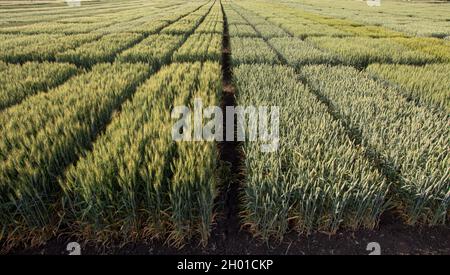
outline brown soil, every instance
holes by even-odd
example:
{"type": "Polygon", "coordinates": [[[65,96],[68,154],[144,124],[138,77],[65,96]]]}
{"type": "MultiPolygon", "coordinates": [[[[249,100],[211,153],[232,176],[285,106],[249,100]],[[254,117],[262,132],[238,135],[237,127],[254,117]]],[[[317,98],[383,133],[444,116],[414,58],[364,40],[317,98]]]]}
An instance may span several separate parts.
{"type": "MultiPolygon", "coordinates": [[[[93,254],[160,255],[209,255],[213,254],[226,255],[326,255],[370,254],[366,249],[368,242],[378,242],[381,247],[381,254],[441,254],[450,255],[450,227],[420,228],[407,226],[397,223],[391,224],[381,224],[379,230],[362,230],[354,232],[341,231],[332,236],[321,233],[315,233],[309,236],[299,236],[294,232],[287,234],[282,242],[270,242],[270,245],[253,238],[246,232],[240,230],[237,234],[223,229],[214,229],[210,241],[205,248],[198,246],[198,242],[194,241],[186,245],[181,249],[171,248],[161,243],[144,244],[140,243],[132,243],[122,247],[114,246],[97,248],[91,245],[82,246],[82,254],[86,255],[93,254]]],[[[76,240],[68,237],[61,237],[49,241],[46,245],[31,249],[17,249],[10,252],[10,254],[22,254],[67,255],[66,247],[69,242],[76,240]]]]}

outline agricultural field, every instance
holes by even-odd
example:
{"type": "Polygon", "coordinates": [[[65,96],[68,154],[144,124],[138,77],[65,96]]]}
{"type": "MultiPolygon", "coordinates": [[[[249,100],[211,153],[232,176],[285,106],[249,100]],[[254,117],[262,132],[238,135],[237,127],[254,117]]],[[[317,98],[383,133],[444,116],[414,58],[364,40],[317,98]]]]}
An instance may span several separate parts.
{"type": "Polygon", "coordinates": [[[139,244],[157,253],[210,254],[275,254],[279,253],[304,254],[365,254],[366,250],[353,243],[365,242],[368,236],[386,236],[384,252],[394,254],[450,254],[450,11],[450,2],[382,1],[381,6],[371,7],[364,1],[340,0],[255,0],[146,0],[58,1],[0,1],[0,254],[42,253],[47,248],[64,252],[67,241],[81,242],[92,255],[104,250],[98,247],[116,247],[115,253],[130,253],[130,249],[120,250],[129,243],[139,244]],[[340,246],[340,251],[327,251],[323,235],[331,242],[338,236],[356,240],[340,246]],[[426,238],[397,248],[395,237],[414,240],[424,233],[426,238]],[[320,243],[320,248],[303,246],[311,240],[320,243]],[[175,110],[184,110],[180,117],[175,110]]]}

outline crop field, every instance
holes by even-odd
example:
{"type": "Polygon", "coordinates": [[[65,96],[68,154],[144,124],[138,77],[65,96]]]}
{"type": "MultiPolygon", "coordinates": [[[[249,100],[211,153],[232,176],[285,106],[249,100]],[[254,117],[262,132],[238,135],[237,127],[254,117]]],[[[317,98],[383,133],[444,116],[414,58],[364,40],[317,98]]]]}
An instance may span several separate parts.
{"type": "Polygon", "coordinates": [[[341,0],[163,0],[121,0],[81,1],[74,6],[62,1],[19,1],[0,1],[0,255],[19,248],[32,249],[63,235],[91,244],[156,243],[177,249],[195,245],[204,249],[221,238],[233,238],[232,234],[247,234],[251,240],[275,245],[288,236],[309,236],[318,232],[333,236],[339,233],[383,230],[387,218],[409,230],[439,228],[450,234],[450,2],[410,2],[386,0],[378,7],[370,7],[363,1],[341,0]],[[238,141],[240,124],[224,131],[222,138],[218,134],[230,122],[240,121],[227,107],[264,106],[277,128],[276,151],[261,150],[268,141],[249,138],[252,130],[264,134],[263,123],[245,130],[246,139],[238,141]],[[199,99],[204,108],[215,107],[223,116],[214,115],[214,139],[200,139],[195,127],[198,116],[205,125],[207,108],[198,114],[196,110],[199,99]],[[179,118],[172,111],[180,106],[192,112],[181,132],[183,137],[194,136],[194,140],[175,140],[173,128],[179,118]]]}

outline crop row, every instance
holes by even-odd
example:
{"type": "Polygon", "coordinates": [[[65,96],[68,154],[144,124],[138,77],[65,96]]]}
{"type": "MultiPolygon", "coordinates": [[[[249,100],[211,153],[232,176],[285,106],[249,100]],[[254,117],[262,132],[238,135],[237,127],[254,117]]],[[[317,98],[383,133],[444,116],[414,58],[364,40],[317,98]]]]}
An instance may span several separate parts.
{"type": "Polygon", "coordinates": [[[305,40],[317,47],[330,52],[338,56],[340,60],[346,64],[358,66],[362,66],[366,64],[379,62],[386,63],[415,64],[421,64],[437,62],[446,62],[450,60],[450,44],[446,43],[434,38],[379,38],[379,39],[360,37],[334,38],[326,37],[310,37],[305,40]]]}
{"type": "Polygon", "coordinates": [[[318,3],[311,0],[307,0],[301,3],[289,2],[290,8],[303,9],[308,6],[314,8],[307,10],[328,17],[334,17],[345,18],[352,21],[361,24],[376,26],[380,26],[418,36],[430,36],[440,38],[450,34],[449,24],[446,15],[450,13],[450,9],[448,5],[443,5],[438,8],[428,3],[420,3],[416,6],[406,2],[395,2],[383,3],[381,8],[377,8],[378,12],[374,13],[372,7],[368,7],[364,8],[362,5],[355,9],[356,6],[345,1],[332,1],[328,0],[318,3]]]}
{"type": "Polygon", "coordinates": [[[22,65],[11,64],[9,65],[5,64],[4,68],[0,68],[1,73],[0,78],[0,111],[7,107],[18,103],[27,97],[43,90],[46,90],[63,82],[78,71],[74,65],[61,63],[34,63],[28,62],[22,65]]]}
{"type": "Polygon", "coordinates": [[[258,8],[247,2],[241,2],[238,7],[251,15],[253,14],[268,15],[268,20],[276,23],[284,27],[291,28],[292,34],[302,36],[317,35],[321,35],[325,34],[331,36],[353,36],[372,37],[376,38],[383,37],[403,37],[407,36],[406,34],[380,26],[370,25],[366,25],[347,19],[331,17],[305,11],[295,7],[289,7],[290,3],[284,4],[265,3],[258,8]]]}
{"type": "Polygon", "coordinates": [[[176,62],[189,61],[204,61],[206,60],[219,61],[221,56],[222,48],[222,35],[218,34],[210,33],[208,34],[195,34],[191,35],[181,47],[174,53],[173,58],[176,62]]]}
{"type": "Polygon", "coordinates": [[[75,23],[66,23],[46,22],[42,22],[29,25],[0,28],[0,32],[5,33],[30,34],[39,34],[43,33],[54,34],[71,34],[88,33],[94,30],[111,25],[115,22],[112,21],[108,22],[102,22],[85,24],[75,23]]]}
{"type": "Polygon", "coordinates": [[[75,48],[85,43],[93,41],[100,38],[101,35],[97,34],[78,34],[65,37],[67,36],[55,35],[47,35],[25,36],[18,39],[18,41],[8,41],[4,44],[0,44],[0,49],[3,49],[0,53],[0,60],[17,63],[17,62],[36,61],[41,61],[54,60],[57,53],[67,50],[75,48]]]}
{"type": "Polygon", "coordinates": [[[163,34],[178,34],[187,35],[193,32],[205,18],[212,8],[216,3],[213,2],[212,6],[209,4],[201,7],[196,11],[189,14],[172,24],[162,29],[161,32],[163,34]]]}
{"type": "Polygon", "coordinates": [[[126,62],[142,62],[154,65],[161,65],[169,62],[174,51],[179,48],[184,40],[184,36],[178,35],[157,34],[155,35],[151,35],[133,47],[124,51],[118,56],[118,60],[126,62]]]}
{"type": "MultiPolygon", "coordinates": [[[[96,30],[96,32],[105,33],[130,32],[142,33],[147,35],[156,33],[168,25],[177,21],[193,12],[199,8],[198,6],[181,6],[173,9],[161,10],[154,10],[150,12],[141,12],[142,15],[137,17],[132,20],[122,19],[118,23],[102,28],[96,30]]],[[[135,17],[139,14],[133,13],[135,17]]]]}
{"type": "MultiPolygon", "coordinates": [[[[56,33],[61,34],[69,34],[86,33],[98,30],[103,30],[114,29],[115,26],[119,27],[126,24],[133,25],[133,22],[137,21],[145,15],[149,13],[144,11],[130,13],[129,11],[114,15],[121,19],[119,21],[110,17],[106,17],[102,20],[92,17],[76,18],[66,18],[66,20],[60,20],[56,22],[48,21],[42,21],[30,24],[6,27],[1,29],[0,33],[33,34],[40,34],[45,33],[52,34],[56,33]]],[[[181,10],[177,12],[183,12],[181,10]]]]}
{"type": "Polygon", "coordinates": [[[249,22],[254,25],[271,23],[278,26],[287,31],[291,35],[303,39],[309,36],[325,36],[323,35],[340,37],[345,36],[351,36],[352,34],[324,24],[317,23],[313,21],[306,19],[302,17],[286,16],[286,15],[273,18],[269,18],[266,20],[261,16],[240,7],[233,7],[234,9],[239,10],[239,14],[249,22]]]}
{"type": "Polygon", "coordinates": [[[437,57],[439,61],[444,62],[450,62],[450,42],[441,39],[433,38],[395,38],[392,40],[411,49],[420,51],[437,57]]]}
{"type": "MultiPolygon", "coordinates": [[[[424,46],[421,48],[411,49],[409,38],[381,38],[377,39],[368,37],[346,37],[342,38],[326,36],[328,37],[321,36],[327,34],[326,29],[317,25],[320,37],[316,37],[312,33],[299,37],[302,38],[308,37],[304,42],[294,38],[287,38],[273,39],[268,43],[287,59],[289,64],[296,66],[311,63],[333,63],[340,62],[359,67],[363,67],[368,64],[377,62],[390,63],[419,64],[441,61],[442,59],[435,55],[423,51],[422,49],[429,45],[430,41],[423,41],[424,46]]],[[[244,10],[238,12],[242,16],[257,28],[260,17],[244,10]]],[[[295,37],[299,36],[289,30],[289,25],[281,25],[295,37]]],[[[307,27],[308,32],[314,31],[314,28],[307,27]]],[[[346,25],[345,22],[337,22],[334,24],[346,25]]],[[[300,25],[294,24],[293,28],[299,28],[300,25]]],[[[250,25],[245,25],[252,29],[254,28],[250,25]]],[[[306,27],[310,25],[304,23],[306,27]]],[[[442,48],[446,45],[440,45],[442,48]]]]}
{"type": "MultiPolygon", "coordinates": [[[[335,25],[355,28],[353,34],[359,37],[349,37],[337,38],[340,36],[349,36],[343,34],[328,32],[327,25],[319,25],[305,22],[299,23],[295,23],[297,19],[282,18],[278,20],[285,20],[280,25],[292,35],[304,39],[312,35],[308,40],[318,47],[327,50],[340,57],[341,61],[347,64],[358,66],[363,66],[370,63],[377,62],[393,63],[414,64],[423,64],[427,62],[447,62],[450,58],[450,44],[440,39],[432,38],[408,38],[399,33],[392,33],[389,35],[375,35],[377,31],[384,30],[377,27],[371,26],[354,25],[342,19],[326,19],[328,25],[334,26],[335,25]],[[308,33],[299,33],[302,24],[305,26],[308,33]],[[358,30],[367,30],[370,35],[362,35],[358,30]],[[335,38],[325,37],[314,38],[314,36],[325,36],[339,36],[335,38]],[[370,37],[389,37],[381,39],[373,39],[370,37]],[[317,32],[313,33],[316,28],[317,32]]],[[[257,28],[258,16],[244,9],[242,9],[238,12],[257,28]]],[[[324,23],[319,20],[318,23],[324,23]]]]}
{"type": "Polygon", "coordinates": [[[227,16],[228,24],[247,24],[247,21],[238,13],[233,9],[231,8],[230,4],[226,3],[223,3],[223,7],[226,15],[227,16]]]}
{"type": "Polygon", "coordinates": [[[205,19],[199,26],[195,31],[195,33],[212,33],[221,34],[223,31],[223,22],[222,17],[218,18],[209,18],[209,16],[208,15],[205,19]]]}
{"type": "Polygon", "coordinates": [[[2,45],[7,41],[13,39],[18,39],[16,38],[23,36],[19,34],[4,34],[0,33],[0,41],[2,41],[2,45]]]}
{"type": "Polygon", "coordinates": [[[233,64],[237,65],[243,63],[263,63],[274,64],[279,62],[276,52],[261,38],[237,37],[231,37],[231,42],[232,58],[233,64]]]}
{"type": "Polygon", "coordinates": [[[142,39],[142,35],[135,33],[119,33],[117,34],[110,34],[104,36],[97,41],[84,44],[79,47],[62,52],[56,54],[56,60],[66,62],[70,62],[78,65],[91,66],[100,62],[111,62],[114,60],[117,53],[129,47],[142,39]]]}
{"type": "Polygon", "coordinates": [[[340,61],[345,64],[359,67],[363,67],[371,63],[389,63],[412,64],[422,64],[439,61],[437,57],[417,50],[413,50],[401,44],[397,43],[390,38],[379,38],[379,39],[360,37],[339,38],[323,37],[310,37],[306,39],[306,41],[323,50],[329,51],[338,57],[340,61]]]}
{"type": "Polygon", "coordinates": [[[286,29],[291,35],[301,39],[305,39],[306,37],[317,36],[343,37],[350,36],[349,34],[343,31],[326,25],[314,24],[296,24],[289,22],[291,23],[281,25],[282,28],[286,29]]]}
{"type": "Polygon", "coordinates": [[[42,12],[32,13],[30,9],[10,13],[2,16],[2,21],[6,21],[6,24],[10,23],[14,26],[8,26],[1,31],[6,32],[15,32],[38,33],[46,32],[51,33],[57,32],[62,33],[76,33],[85,32],[97,29],[109,29],[108,25],[125,26],[120,22],[130,22],[142,20],[142,18],[151,16],[158,17],[167,14],[178,14],[196,9],[200,3],[186,2],[181,5],[166,7],[156,8],[155,1],[149,4],[139,5],[138,10],[136,5],[129,5],[122,3],[123,7],[111,9],[99,7],[102,5],[91,5],[84,7],[80,7],[75,10],[71,9],[56,11],[56,7],[45,7],[42,12]],[[10,22],[7,18],[11,15],[10,22]]]}
{"type": "Polygon", "coordinates": [[[397,85],[406,93],[408,97],[418,98],[425,102],[445,108],[450,112],[450,74],[448,73],[450,70],[450,64],[428,64],[424,66],[418,66],[391,64],[372,64],[368,66],[367,71],[375,76],[388,81],[392,85],[397,85]]]}
{"type": "Polygon", "coordinates": [[[223,31],[223,17],[220,3],[218,1],[216,4],[212,6],[211,10],[204,20],[195,31],[197,33],[222,33],[223,31]]]}
{"type": "Polygon", "coordinates": [[[5,51],[15,48],[23,46],[29,46],[36,43],[38,41],[43,41],[49,39],[55,39],[63,37],[63,35],[59,34],[38,34],[32,35],[12,34],[2,34],[0,38],[2,38],[0,45],[0,50],[5,51]]]}
{"type": "MultiPolygon", "coordinates": [[[[180,20],[162,29],[161,33],[166,34],[180,34],[184,35],[193,32],[197,26],[199,22],[199,20],[191,21],[182,21],[180,20]]],[[[198,17],[201,18],[201,16],[198,17]]]]}
{"type": "Polygon", "coordinates": [[[362,26],[342,25],[330,23],[325,20],[324,24],[329,24],[327,25],[332,26],[340,30],[348,33],[354,36],[367,37],[377,38],[400,37],[406,37],[406,34],[386,28],[378,26],[362,26]]]}
{"type": "Polygon", "coordinates": [[[77,232],[95,234],[98,238],[107,233],[115,230],[125,238],[129,238],[130,232],[143,234],[150,238],[168,236],[171,241],[179,243],[187,236],[198,233],[203,241],[207,240],[212,219],[212,208],[216,190],[216,149],[214,143],[202,142],[173,142],[171,135],[171,109],[175,106],[190,104],[191,98],[198,97],[204,99],[204,104],[217,105],[218,92],[220,91],[220,66],[216,63],[175,63],[163,68],[140,87],[139,87],[132,100],[124,104],[120,116],[115,117],[104,133],[95,143],[92,150],[66,171],[64,179],[60,183],[64,191],[65,208],[69,221],[77,232]]]}
{"type": "MultiPolygon", "coordinates": [[[[154,65],[160,65],[166,63],[175,49],[179,47],[184,40],[184,37],[180,35],[170,35],[164,33],[171,33],[171,27],[176,28],[181,25],[190,25],[188,32],[180,32],[185,36],[189,35],[199,24],[205,15],[199,15],[191,13],[183,17],[176,22],[163,29],[161,35],[152,35],[148,37],[135,46],[122,53],[118,58],[123,61],[130,62],[145,62],[154,65]]],[[[81,47],[57,54],[56,59],[62,61],[67,61],[86,66],[91,66],[96,63],[101,62],[112,62],[118,53],[134,44],[138,41],[142,39],[142,35],[137,33],[121,33],[106,35],[97,41],[82,45],[81,47]]]]}
{"type": "MultiPolygon", "coordinates": [[[[128,33],[113,33],[109,34],[107,29],[87,34],[80,34],[67,36],[61,35],[40,34],[28,36],[21,36],[16,39],[11,39],[0,44],[1,53],[0,54],[0,60],[12,62],[37,61],[56,60],[66,62],[72,62],[78,65],[89,66],[99,62],[109,62],[113,61],[117,53],[132,45],[153,31],[158,31],[165,26],[164,30],[176,24],[187,24],[192,27],[191,31],[196,28],[203,15],[194,15],[198,20],[194,22],[185,19],[192,17],[192,8],[188,12],[184,11],[175,13],[172,20],[160,21],[155,21],[150,24],[155,28],[144,25],[139,26],[141,29],[128,33]],[[180,21],[171,24],[175,19],[180,21]]],[[[210,5],[198,7],[196,8],[206,13],[210,5]]],[[[120,31],[116,25],[111,26],[116,31],[120,31]]],[[[190,32],[182,34],[187,35],[190,32]]],[[[164,18],[169,18],[169,15],[164,18]]]]}
{"type": "Polygon", "coordinates": [[[340,228],[374,228],[378,223],[379,217],[388,205],[386,197],[389,187],[384,178],[364,157],[364,147],[354,147],[347,135],[344,127],[327,112],[327,108],[323,105],[299,82],[294,69],[284,66],[254,65],[241,65],[234,69],[234,79],[238,93],[237,104],[243,106],[276,106],[280,107],[279,128],[279,146],[277,151],[272,153],[261,153],[261,145],[264,141],[253,142],[249,141],[244,142],[243,148],[245,156],[245,180],[243,186],[242,204],[244,224],[256,234],[266,239],[272,236],[281,238],[286,231],[291,227],[300,232],[322,231],[333,232],[340,228]]]}
{"type": "Polygon", "coordinates": [[[399,197],[396,205],[403,213],[407,223],[443,224],[449,219],[450,190],[450,155],[448,149],[450,130],[448,122],[448,115],[444,112],[435,112],[424,106],[418,106],[414,102],[410,102],[393,88],[387,87],[372,79],[364,72],[360,72],[353,68],[341,66],[333,67],[322,65],[303,67],[300,73],[314,89],[329,100],[334,109],[348,124],[350,129],[358,129],[363,144],[375,151],[389,172],[397,175],[396,190],[395,194],[399,197]]]}
{"type": "MultiPolygon", "coordinates": [[[[230,24],[228,27],[230,36],[233,37],[257,37],[258,35],[254,28],[251,25],[247,24],[230,24]]],[[[230,20],[229,22],[231,23],[232,21],[230,20]]]]}
{"type": "Polygon", "coordinates": [[[64,171],[65,167],[73,161],[83,148],[89,147],[91,142],[109,120],[114,110],[126,99],[132,94],[136,85],[149,75],[151,67],[140,64],[100,64],[93,67],[92,71],[77,76],[70,79],[62,85],[55,88],[46,93],[41,93],[27,98],[22,103],[4,110],[0,115],[0,132],[2,137],[0,145],[0,220],[3,228],[1,232],[25,234],[37,228],[42,228],[52,223],[52,207],[57,198],[58,188],[54,181],[56,176],[64,171]]]}
{"type": "MultiPolygon", "coordinates": [[[[280,5],[276,5],[266,9],[257,10],[257,14],[239,6],[239,13],[256,27],[263,18],[262,15],[266,15],[269,21],[281,27],[292,35],[299,38],[304,39],[311,36],[354,37],[363,40],[362,44],[369,45],[366,41],[370,41],[370,44],[377,43],[385,43],[386,47],[393,48],[389,53],[396,51],[419,51],[418,55],[431,55],[435,59],[442,62],[446,62],[450,60],[450,44],[443,39],[431,38],[408,37],[403,33],[383,27],[377,26],[365,25],[344,19],[329,17],[313,14],[299,10],[288,11],[284,8],[280,9],[280,5]],[[371,38],[386,38],[380,41],[369,39],[371,38]],[[406,49],[399,49],[398,44],[403,45],[406,49]],[[282,16],[277,16],[280,12],[284,12],[282,16]]],[[[369,46],[375,50],[380,52],[379,46],[369,46]]],[[[338,44],[345,40],[332,40],[335,42],[339,41],[338,44]]],[[[350,39],[350,43],[359,41],[354,41],[350,39]]]]}
{"type": "Polygon", "coordinates": [[[146,34],[146,35],[153,34],[159,32],[163,28],[182,17],[183,14],[179,14],[178,16],[172,20],[152,19],[145,21],[138,20],[121,22],[116,24],[110,25],[106,27],[95,30],[96,33],[106,34],[110,33],[131,32],[146,34]]]}
{"type": "Polygon", "coordinates": [[[143,12],[148,12],[158,5],[153,0],[152,3],[132,3],[134,4],[115,2],[121,6],[116,6],[116,4],[103,2],[104,3],[97,3],[93,5],[84,5],[75,9],[68,8],[63,6],[45,5],[37,5],[34,7],[28,7],[25,9],[21,6],[17,6],[13,9],[2,9],[2,19],[5,21],[9,21],[23,23],[41,21],[52,22],[50,21],[63,20],[68,18],[81,17],[90,17],[92,21],[99,17],[102,18],[110,18],[115,15],[119,18],[122,16],[127,16],[135,14],[140,11],[143,12]]]}
{"type": "Polygon", "coordinates": [[[133,47],[125,51],[118,56],[118,60],[126,62],[143,62],[159,66],[167,63],[172,59],[172,55],[176,49],[178,49],[174,55],[173,59],[178,61],[199,60],[205,60],[209,59],[218,60],[221,52],[221,35],[210,32],[205,29],[197,32],[204,22],[218,6],[217,4],[211,7],[211,11],[205,17],[202,23],[197,22],[197,26],[194,34],[187,36],[192,32],[181,35],[171,35],[167,34],[151,35],[133,47]]]}
{"type": "Polygon", "coordinates": [[[299,68],[303,65],[310,64],[333,63],[337,63],[337,58],[332,54],[328,52],[316,48],[309,43],[305,41],[300,40],[296,38],[288,37],[284,38],[273,38],[267,41],[277,52],[281,54],[288,64],[296,68],[299,68]]]}
{"type": "Polygon", "coordinates": [[[2,61],[0,61],[0,72],[8,68],[8,64],[2,61]]]}
{"type": "MultiPolygon", "coordinates": [[[[266,24],[256,24],[254,26],[256,30],[263,38],[267,39],[277,37],[289,37],[288,33],[281,28],[275,25],[268,23],[266,24]]],[[[254,24],[252,21],[248,21],[252,24],[254,24]]]]}

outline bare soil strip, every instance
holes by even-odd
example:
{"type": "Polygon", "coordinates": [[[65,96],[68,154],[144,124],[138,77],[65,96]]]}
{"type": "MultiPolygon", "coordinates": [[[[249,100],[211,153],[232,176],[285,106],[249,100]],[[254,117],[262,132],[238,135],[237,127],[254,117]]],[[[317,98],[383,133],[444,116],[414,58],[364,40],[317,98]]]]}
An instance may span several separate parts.
{"type": "MultiPolygon", "coordinates": [[[[242,163],[243,155],[241,151],[240,143],[236,141],[224,141],[218,144],[220,154],[221,176],[221,181],[220,192],[216,203],[218,212],[221,213],[217,218],[217,222],[213,230],[212,235],[220,238],[221,247],[225,253],[229,253],[229,246],[234,244],[237,236],[240,230],[239,209],[239,201],[240,183],[243,179],[242,163]]],[[[222,58],[221,62],[222,70],[222,88],[223,86],[221,105],[224,115],[223,121],[224,137],[226,136],[226,119],[233,119],[235,126],[236,124],[236,117],[228,118],[225,111],[227,106],[236,106],[236,100],[235,96],[236,90],[233,84],[231,53],[230,42],[227,19],[223,6],[221,5],[224,24],[222,46],[222,58]]],[[[234,129],[234,140],[236,140],[236,126],[234,129]]]]}

